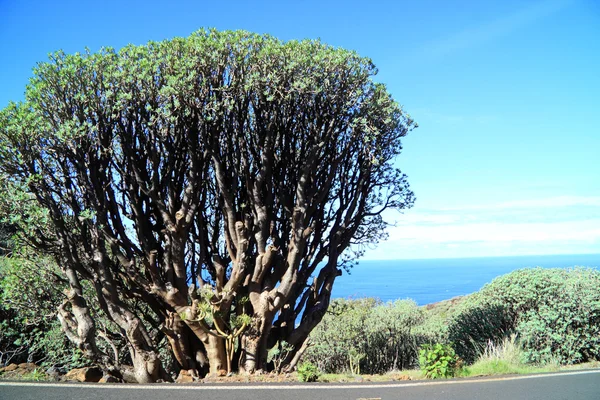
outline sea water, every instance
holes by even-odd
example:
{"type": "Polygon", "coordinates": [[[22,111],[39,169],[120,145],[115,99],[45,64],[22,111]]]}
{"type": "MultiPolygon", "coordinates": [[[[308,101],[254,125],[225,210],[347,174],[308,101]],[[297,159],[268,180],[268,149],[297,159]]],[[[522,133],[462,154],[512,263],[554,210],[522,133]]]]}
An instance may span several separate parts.
{"type": "Polygon", "coordinates": [[[349,298],[372,297],[378,298],[385,302],[409,298],[415,300],[420,306],[475,292],[495,278],[515,270],[528,267],[558,268],[566,268],[574,266],[600,267],[600,254],[588,254],[586,255],[550,255],[470,258],[360,261],[359,265],[352,268],[349,274],[344,271],[342,276],[337,278],[332,293],[333,298],[349,298]]]}

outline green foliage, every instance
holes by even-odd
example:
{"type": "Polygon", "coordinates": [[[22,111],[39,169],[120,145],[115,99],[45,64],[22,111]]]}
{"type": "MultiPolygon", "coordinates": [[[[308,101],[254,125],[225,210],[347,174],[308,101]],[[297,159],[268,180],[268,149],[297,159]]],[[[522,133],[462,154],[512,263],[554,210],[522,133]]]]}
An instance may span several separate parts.
{"type": "Polygon", "coordinates": [[[2,218],[0,218],[0,256],[4,256],[10,254],[11,250],[13,246],[13,237],[16,232],[15,227],[7,223],[2,221],[2,218]]]}
{"type": "Polygon", "coordinates": [[[49,380],[49,377],[41,370],[36,368],[32,371],[22,376],[23,381],[24,380],[37,381],[44,381],[49,380]]]}
{"type": "Polygon", "coordinates": [[[489,340],[496,341],[510,334],[517,334],[524,347],[524,357],[526,361],[534,363],[544,363],[556,361],[562,364],[571,364],[600,359],[600,290],[600,272],[591,268],[551,269],[534,268],[518,270],[497,278],[473,295],[462,306],[450,323],[448,339],[456,344],[457,353],[466,360],[473,361],[489,340]]]}
{"type": "Polygon", "coordinates": [[[384,373],[392,370],[414,368],[418,363],[418,345],[432,339],[418,329],[425,320],[425,312],[412,301],[404,300],[384,304],[374,299],[364,299],[352,300],[336,299],[331,303],[330,310],[321,323],[310,335],[314,344],[307,351],[305,357],[326,372],[342,372],[348,370],[353,373],[384,373]]]}
{"type": "Polygon", "coordinates": [[[273,363],[273,370],[277,373],[281,372],[281,368],[282,364],[293,349],[294,347],[290,344],[285,341],[279,341],[274,347],[269,350],[267,357],[267,363],[273,363]]]}
{"type": "Polygon", "coordinates": [[[473,363],[485,347],[487,343],[500,340],[511,331],[512,324],[512,320],[508,314],[504,304],[493,302],[481,302],[471,296],[460,306],[456,313],[450,320],[447,326],[447,335],[446,340],[451,343],[459,356],[467,363],[473,363]]]}
{"type": "Polygon", "coordinates": [[[425,343],[450,343],[457,356],[467,364],[507,363],[521,369],[521,362],[570,364],[599,359],[600,304],[600,273],[594,269],[579,268],[569,269],[546,269],[537,268],[516,271],[497,278],[480,291],[461,300],[444,303],[425,311],[408,300],[384,305],[372,299],[346,300],[337,299],[332,303],[329,313],[311,335],[314,344],[304,356],[327,372],[380,373],[395,369],[414,368],[418,362],[418,346],[425,343]]]}
{"type": "Polygon", "coordinates": [[[495,342],[489,342],[473,364],[462,368],[460,372],[461,376],[497,375],[506,374],[516,374],[540,372],[547,372],[548,368],[543,369],[540,367],[524,363],[525,355],[522,343],[517,337],[515,333],[508,337],[504,337],[501,341],[495,342]]]}
{"type": "Polygon", "coordinates": [[[244,326],[246,326],[250,324],[252,320],[252,316],[245,314],[239,314],[232,318],[232,321],[231,326],[234,328],[240,328],[244,326]]]}
{"type": "MultiPolygon", "coordinates": [[[[9,362],[33,362],[43,367],[60,366],[70,369],[88,365],[90,361],[83,356],[82,352],[68,341],[56,316],[57,308],[65,298],[63,291],[67,286],[65,279],[60,276],[61,271],[50,258],[31,253],[26,247],[20,246],[14,249],[11,256],[0,257],[0,318],[0,365],[9,362]]],[[[96,323],[100,326],[111,326],[111,322],[99,316],[96,323]]],[[[113,351],[106,348],[107,343],[100,341],[98,346],[105,351],[113,351]]],[[[86,284],[86,293],[90,293],[91,288],[86,284]]],[[[123,343],[117,340],[116,344],[122,347],[123,343]]]]}
{"type": "Polygon", "coordinates": [[[319,378],[321,374],[317,366],[309,362],[303,362],[298,368],[298,377],[301,382],[316,382],[319,378]]]}
{"type": "Polygon", "coordinates": [[[55,276],[56,268],[48,258],[40,257],[33,261],[15,255],[10,257],[0,257],[0,313],[7,316],[0,321],[0,353],[4,355],[0,363],[17,362],[33,361],[37,363],[67,363],[72,351],[61,329],[58,321],[55,317],[56,308],[62,299],[61,290],[64,286],[55,276]]]}
{"type": "Polygon", "coordinates": [[[426,377],[434,379],[452,377],[456,374],[458,358],[453,348],[449,345],[437,343],[435,344],[426,344],[422,346],[419,352],[419,360],[421,369],[426,377]]]}
{"type": "MultiPolygon", "coordinates": [[[[415,199],[405,176],[394,162],[402,149],[401,138],[417,125],[374,77],[377,71],[371,60],[350,51],[312,40],[284,42],[270,36],[241,31],[200,30],[188,37],[100,51],[69,54],[58,51],[36,67],[22,103],[12,103],[0,111],[0,187],[0,213],[33,247],[59,261],[74,288],[87,284],[93,288],[84,297],[97,323],[102,310],[121,325],[116,332],[129,333],[134,320],[140,329],[157,332],[165,314],[175,308],[171,288],[177,289],[187,302],[185,277],[206,277],[204,298],[216,312],[206,312],[206,330],[217,330],[217,319],[241,327],[249,322],[235,317],[249,308],[239,294],[276,291],[270,312],[278,317],[273,326],[292,327],[299,320],[305,336],[324,314],[331,285],[307,286],[308,277],[317,274],[323,282],[333,282],[339,268],[385,236],[384,209],[402,210],[411,207],[415,199]],[[276,253],[262,274],[253,274],[267,248],[276,253]],[[284,260],[303,269],[297,274],[281,274],[284,260]],[[117,298],[120,307],[107,306],[117,298]],[[217,259],[228,261],[216,269],[217,259]]],[[[153,348],[151,335],[143,335],[142,348],[153,348]]],[[[367,355],[361,362],[377,363],[376,357],[367,355]]],[[[188,323],[197,316],[181,315],[188,323]]],[[[389,332],[376,340],[389,341],[389,332]]],[[[255,360],[264,360],[266,354],[257,354],[255,360]]]]}

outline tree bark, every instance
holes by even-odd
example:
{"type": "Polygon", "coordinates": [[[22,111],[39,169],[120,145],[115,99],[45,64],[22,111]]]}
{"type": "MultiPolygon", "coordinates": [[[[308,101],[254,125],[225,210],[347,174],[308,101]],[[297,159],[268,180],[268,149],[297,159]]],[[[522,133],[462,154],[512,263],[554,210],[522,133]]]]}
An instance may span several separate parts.
{"type": "Polygon", "coordinates": [[[70,288],[65,291],[67,298],[58,308],[57,316],[68,339],[78,347],[84,354],[88,358],[93,359],[99,357],[99,351],[96,345],[95,336],[96,329],[94,321],[90,314],[89,309],[83,295],[83,291],[76,272],[70,267],[63,268],[69,282],[70,288]],[[72,306],[70,312],[66,307],[68,303],[72,306]]]}
{"type": "Polygon", "coordinates": [[[215,376],[222,374],[222,371],[227,371],[227,359],[226,355],[224,339],[209,334],[203,342],[206,349],[207,357],[210,365],[209,372],[210,375],[215,376]]]}

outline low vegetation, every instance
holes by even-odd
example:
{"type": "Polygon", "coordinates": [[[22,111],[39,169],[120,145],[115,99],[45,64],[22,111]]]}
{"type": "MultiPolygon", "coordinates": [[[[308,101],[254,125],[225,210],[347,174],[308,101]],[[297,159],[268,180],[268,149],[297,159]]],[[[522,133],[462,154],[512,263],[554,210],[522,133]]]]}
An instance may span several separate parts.
{"type": "Polygon", "coordinates": [[[321,374],[318,368],[313,364],[309,362],[303,362],[298,368],[298,377],[301,382],[316,382],[319,378],[321,374]]]}
{"type": "Polygon", "coordinates": [[[410,369],[418,364],[418,346],[428,340],[416,329],[425,321],[425,311],[414,302],[409,300],[402,300],[391,303],[384,304],[374,299],[365,299],[351,300],[337,299],[331,305],[327,315],[311,336],[312,344],[305,355],[306,359],[319,367],[322,371],[338,373],[348,371],[354,373],[379,374],[394,370],[410,369]]]}
{"type": "MultiPolygon", "coordinates": [[[[598,367],[600,358],[600,290],[600,272],[592,268],[550,269],[535,268],[518,270],[496,279],[472,295],[422,307],[410,299],[386,303],[371,298],[334,300],[322,322],[312,333],[308,347],[295,374],[287,378],[309,382],[314,381],[398,380],[548,372],[566,368],[598,367]]],[[[51,312],[60,293],[61,281],[52,282],[52,275],[35,275],[35,266],[21,263],[19,269],[5,259],[0,265],[0,287],[2,322],[0,333],[0,360],[3,365],[13,362],[36,362],[41,368],[25,378],[40,380],[41,372],[50,367],[63,371],[81,366],[86,362],[62,335],[57,318],[51,312]],[[23,279],[27,284],[18,284],[23,279]]],[[[268,355],[274,372],[280,372],[281,362],[289,353],[289,344],[281,341],[268,355]]],[[[120,353],[126,347],[117,337],[110,341],[120,353]]],[[[169,347],[163,341],[161,350],[168,354],[169,347]]],[[[178,371],[170,369],[174,377],[178,371]]],[[[105,351],[111,351],[107,342],[105,351]]]]}
{"type": "Polygon", "coordinates": [[[530,364],[538,364],[557,363],[562,365],[575,364],[600,359],[600,290],[600,274],[597,270],[588,268],[560,269],[549,269],[535,268],[518,270],[497,278],[478,292],[467,298],[456,311],[454,317],[449,321],[447,338],[449,342],[453,343],[458,354],[464,359],[470,361],[484,349],[488,342],[498,343],[505,337],[516,334],[523,346],[523,362],[530,364]]]}
{"type": "Polygon", "coordinates": [[[395,370],[423,369],[423,376],[435,378],[439,377],[485,375],[550,371],[561,367],[600,360],[600,313],[600,273],[595,269],[578,267],[570,269],[522,269],[497,278],[472,295],[426,307],[419,307],[408,299],[385,304],[373,299],[335,300],[328,315],[311,336],[313,343],[305,357],[327,373],[355,373],[380,374],[395,370]]]}
{"type": "Polygon", "coordinates": [[[441,378],[449,378],[455,376],[460,367],[460,361],[451,345],[437,343],[435,344],[426,344],[422,346],[419,352],[419,360],[422,371],[425,377],[434,379],[441,378]]]}

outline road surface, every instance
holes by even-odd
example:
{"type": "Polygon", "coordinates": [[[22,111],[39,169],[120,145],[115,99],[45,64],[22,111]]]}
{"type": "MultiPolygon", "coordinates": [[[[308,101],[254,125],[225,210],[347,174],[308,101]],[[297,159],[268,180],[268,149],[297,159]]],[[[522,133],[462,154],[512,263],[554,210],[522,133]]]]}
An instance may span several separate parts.
{"type": "Polygon", "coordinates": [[[40,399],[49,400],[153,400],[158,399],[191,400],[205,399],[216,400],[245,400],[249,399],[272,400],[322,399],[332,400],[378,399],[385,400],[466,400],[470,399],[495,400],[600,400],[600,369],[574,372],[495,378],[463,379],[447,381],[428,381],[374,384],[370,383],[344,384],[195,384],[185,385],[164,384],[144,385],[106,384],[45,383],[29,382],[0,382],[0,400],[36,400],[40,399]]]}

